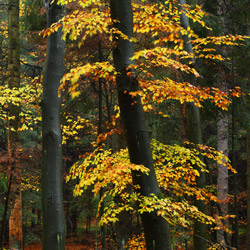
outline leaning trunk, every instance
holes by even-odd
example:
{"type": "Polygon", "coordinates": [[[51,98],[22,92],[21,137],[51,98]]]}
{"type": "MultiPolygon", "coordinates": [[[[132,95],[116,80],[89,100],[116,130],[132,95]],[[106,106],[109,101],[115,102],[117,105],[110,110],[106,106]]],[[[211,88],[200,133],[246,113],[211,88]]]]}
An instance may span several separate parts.
{"type": "MultiPolygon", "coordinates": [[[[63,73],[64,64],[65,42],[61,39],[62,35],[62,30],[61,27],[58,31],[50,35],[48,39],[46,64],[45,69],[43,87],[42,112],[42,141],[43,145],[42,152],[43,156],[42,169],[42,198],[43,220],[43,250],[62,250],[65,246],[65,223],[63,205],[62,180],[62,144],[60,124],[60,113],[61,101],[58,95],[58,90],[63,73]]],[[[48,27],[53,23],[57,22],[64,16],[64,8],[58,5],[56,0],[47,7],[48,27]]]]}
{"type": "MultiPolygon", "coordinates": [[[[117,77],[117,83],[119,104],[128,146],[130,161],[135,164],[142,164],[150,170],[149,175],[134,171],[132,174],[133,178],[133,184],[141,186],[140,187],[139,193],[144,196],[149,196],[152,194],[159,195],[160,191],[155,174],[148,134],[145,123],[143,110],[140,98],[139,96],[133,97],[130,93],[138,90],[138,81],[127,72],[127,67],[133,63],[130,59],[134,53],[134,46],[132,42],[117,35],[114,39],[114,44],[113,57],[116,70],[118,72],[117,77]]],[[[171,243],[169,230],[167,222],[161,217],[157,216],[156,211],[148,213],[143,213],[141,217],[146,241],[147,250],[171,249],[171,243]]],[[[111,0],[111,15],[114,27],[130,38],[133,36],[133,14],[130,0],[111,0]]]]}
{"type": "MultiPolygon", "coordinates": [[[[202,144],[202,134],[200,120],[200,112],[199,108],[192,103],[187,103],[186,107],[187,115],[187,124],[188,140],[196,144],[202,144]]],[[[207,249],[206,236],[206,230],[207,232],[206,224],[198,221],[194,221],[194,249],[205,250],[207,249]]],[[[190,40],[189,34],[183,36],[184,46],[184,50],[193,55],[189,62],[191,67],[194,67],[195,63],[195,59],[193,49],[190,40]]],[[[179,0],[181,7],[182,12],[181,17],[181,21],[182,27],[187,31],[190,26],[189,21],[187,17],[185,8],[186,0],[179,0]]],[[[197,168],[200,174],[196,181],[198,188],[204,188],[206,183],[206,179],[205,172],[201,171],[201,169],[197,168]]],[[[205,201],[195,199],[194,204],[201,212],[206,213],[206,208],[205,201]]],[[[193,75],[190,80],[193,85],[196,85],[196,79],[193,75]]]]}
{"type": "MultiPolygon", "coordinates": [[[[23,249],[22,215],[22,204],[21,181],[21,167],[18,159],[14,159],[17,157],[18,146],[20,145],[20,136],[18,131],[19,125],[19,120],[20,106],[9,103],[9,117],[13,117],[15,119],[9,119],[9,123],[8,127],[9,131],[8,136],[8,151],[10,159],[10,169],[9,175],[12,175],[12,183],[10,192],[9,203],[9,243],[10,249],[23,249]]],[[[20,86],[20,53],[19,30],[19,0],[9,0],[8,3],[8,87],[11,89],[18,89],[20,86]]]]}

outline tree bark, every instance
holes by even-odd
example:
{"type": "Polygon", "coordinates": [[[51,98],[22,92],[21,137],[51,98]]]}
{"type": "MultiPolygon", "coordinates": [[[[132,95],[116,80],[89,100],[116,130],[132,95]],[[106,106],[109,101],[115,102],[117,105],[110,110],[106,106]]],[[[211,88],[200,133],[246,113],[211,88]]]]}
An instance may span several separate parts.
{"type": "Polygon", "coordinates": [[[127,211],[122,211],[118,216],[119,222],[118,220],[115,224],[116,238],[116,250],[129,250],[129,248],[124,246],[128,243],[128,241],[132,234],[131,235],[132,229],[131,231],[132,222],[130,213],[127,211]]]}
{"type": "MultiPolygon", "coordinates": [[[[219,202],[218,205],[218,214],[221,216],[226,216],[228,213],[228,200],[227,202],[228,194],[228,169],[222,164],[217,164],[218,169],[217,188],[217,197],[219,202]]],[[[218,116],[217,131],[217,151],[222,151],[225,156],[228,156],[228,114],[219,110],[218,116]]],[[[226,11],[226,7],[224,1],[219,0],[217,1],[218,7],[217,13],[220,18],[221,35],[225,35],[226,31],[225,19],[226,11]]],[[[227,233],[222,230],[217,230],[217,242],[221,244],[225,248],[230,245],[227,233]]],[[[225,68],[221,65],[221,79],[218,80],[222,81],[218,83],[219,87],[224,91],[227,92],[227,87],[228,83],[226,81],[226,75],[225,68]]],[[[227,52],[225,46],[221,48],[221,53],[225,56],[227,52]]],[[[222,221],[224,226],[228,227],[228,219],[222,221]]]]}
{"type": "MultiPolygon", "coordinates": [[[[187,120],[187,124],[188,140],[196,144],[202,144],[202,136],[200,116],[200,112],[199,108],[192,103],[186,103],[187,120]]],[[[207,249],[207,244],[206,240],[207,228],[206,224],[202,223],[198,221],[194,221],[194,236],[193,241],[194,245],[194,249],[205,250],[207,249]]],[[[183,28],[187,30],[190,26],[188,18],[185,12],[185,8],[186,0],[179,0],[181,7],[182,12],[181,17],[181,23],[183,28]]],[[[196,180],[198,188],[204,188],[206,184],[206,179],[205,172],[202,172],[200,168],[196,168],[199,172],[200,176],[196,180]]],[[[183,36],[184,44],[184,49],[189,53],[194,53],[188,34],[183,36]]],[[[205,201],[195,199],[194,204],[200,211],[206,214],[206,208],[205,201]]],[[[190,66],[195,67],[195,57],[193,54],[193,57],[189,59],[190,66]]],[[[189,77],[192,84],[196,85],[196,77],[192,76],[191,78],[189,77]]]]}
{"type": "Polygon", "coordinates": [[[246,234],[247,242],[247,250],[250,250],[250,130],[248,127],[247,134],[247,236],[246,234]]]}
{"type": "MultiPolygon", "coordinates": [[[[161,192],[156,179],[148,134],[146,127],[143,110],[140,98],[139,96],[133,97],[129,93],[138,90],[138,81],[127,72],[127,67],[133,63],[130,58],[134,55],[134,46],[132,42],[117,35],[114,39],[113,57],[116,70],[118,72],[117,77],[117,84],[119,105],[124,126],[125,133],[128,146],[130,161],[135,164],[142,164],[150,169],[149,175],[134,171],[132,174],[133,184],[140,186],[139,193],[144,196],[150,196],[151,194],[160,195],[161,192]]],[[[157,216],[156,211],[149,213],[143,213],[141,217],[146,241],[146,246],[148,250],[168,250],[172,249],[168,224],[162,217],[157,216]]],[[[133,14],[130,0],[111,0],[111,15],[114,27],[130,38],[133,36],[133,14]]]]}
{"type": "MultiPolygon", "coordinates": [[[[103,107],[103,102],[102,79],[99,78],[99,88],[98,95],[99,99],[98,106],[98,118],[99,116],[98,123],[98,134],[99,136],[102,132],[103,122],[103,110],[102,105],[103,107]]],[[[106,230],[105,225],[103,225],[100,227],[101,235],[101,242],[102,250],[106,250],[106,230]]],[[[101,62],[103,61],[103,57],[102,46],[101,41],[99,41],[99,62],[101,62]]],[[[103,201],[100,208],[100,215],[99,213],[100,219],[103,215],[104,213],[104,206],[103,201]]],[[[103,195],[103,188],[101,188],[100,191],[100,199],[103,195]]]]}
{"type": "MultiPolygon", "coordinates": [[[[62,30],[61,27],[58,31],[50,35],[48,39],[47,50],[47,54],[44,77],[43,87],[42,110],[42,141],[43,145],[42,152],[43,159],[42,166],[42,199],[43,221],[43,250],[61,250],[65,248],[65,222],[63,204],[62,177],[62,142],[60,124],[60,116],[61,100],[58,95],[58,89],[60,85],[60,81],[63,75],[64,65],[65,45],[65,41],[61,39],[62,35],[62,30]]],[[[47,13],[48,27],[62,18],[64,14],[64,7],[58,5],[56,0],[47,7],[47,13]]]]}
{"type": "MultiPolygon", "coordinates": [[[[219,210],[218,212],[220,216],[226,216],[228,213],[228,168],[226,167],[222,164],[217,164],[218,169],[217,188],[217,197],[219,202],[218,205],[219,210]]],[[[217,141],[218,145],[217,147],[217,151],[221,152],[222,151],[225,156],[228,156],[228,115],[219,111],[218,117],[217,130],[217,141]]],[[[222,230],[218,230],[217,233],[217,241],[224,247],[225,247],[229,244],[227,234],[222,230]]],[[[228,227],[228,220],[222,220],[223,224],[228,227]]]]}
{"type": "MultiPolygon", "coordinates": [[[[232,228],[233,234],[232,232],[231,242],[231,246],[236,249],[239,249],[239,211],[238,194],[239,190],[238,189],[238,173],[235,173],[233,176],[233,192],[234,202],[233,206],[234,208],[234,212],[235,218],[233,219],[232,228]]],[[[231,164],[232,166],[236,166],[236,162],[235,143],[235,108],[234,99],[232,99],[231,117],[232,117],[231,126],[231,164]]]]}
{"type": "Polygon", "coordinates": [[[10,192],[12,184],[12,175],[10,175],[10,177],[8,181],[8,189],[5,197],[5,201],[4,208],[3,217],[1,225],[1,229],[0,242],[0,250],[3,250],[4,241],[5,233],[6,224],[7,214],[9,203],[10,192]]]}
{"type": "MultiPolygon", "coordinates": [[[[21,170],[17,152],[20,144],[20,135],[18,131],[19,125],[19,120],[20,106],[9,103],[9,117],[14,117],[14,119],[9,119],[8,130],[8,151],[10,163],[9,175],[12,175],[12,184],[10,192],[9,203],[9,243],[10,249],[15,249],[13,248],[22,249],[23,247],[22,215],[22,204],[21,181],[21,170]]],[[[19,29],[19,0],[9,0],[8,3],[8,87],[11,89],[19,89],[20,85],[20,52],[19,29]]]]}

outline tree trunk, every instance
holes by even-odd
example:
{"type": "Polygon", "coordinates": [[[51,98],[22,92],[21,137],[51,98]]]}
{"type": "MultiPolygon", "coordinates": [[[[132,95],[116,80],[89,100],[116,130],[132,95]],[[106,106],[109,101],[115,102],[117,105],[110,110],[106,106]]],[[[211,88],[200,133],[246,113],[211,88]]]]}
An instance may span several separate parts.
{"type": "MultiPolygon", "coordinates": [[[[218,205],[218,212],[220,216],[226,216],[228,213],[228,168],[226,167],[222,164],[217,164],[218,168],[217,189],[217,197],[219,202],[218,205]]],[[[217,142],[218,144],[217,151],[222,151],[225,156],[228,156],[228,115],[219,111],[218,117],[217,130],[217,142]]],[[[229,245],[227,234],[222,230],[218,230],[217,233],[217,242],[221,244],[225,249],[227,245],[229,245]]],[[[228,227],[228,220],[223,220],[222,223],[226,226],[228,227]]]]}
{"type": "MultiPolygon", "coordinates": [[[[138,81],[132,76],[127,74],[127,67],[133,63],[130,59],[134,53],[134,46],[132,42],[117,35],[114,39],[113,59],[116,70],[118,72],[117,77],[118,99],[126,137],[129,153],[131,163],[138,164],[142,164],[150,169],[149,175],[143,174],[140,172],[132,172],[133,184],[141,186],[140,187],[139,193],[144,196],[149,196],[152,194],[158,195],[161,193],[156,179],[148,134],[144,118],[144,114],[140,98],[139,96],[133,97],[129,93],[138,90],[138,81]]],[[[146,246],[148,250],[168,250],[172,249],[168,224],[162,217],[157,216],[156,212],[146,213],[141,214],[146,242],[146,246]]],[[[133,36],[133,14],[130,0],[111,0],[111,15],[114,27],[130,38],[133,36]]]]}
{"type": "Polygon", "coordinates": [[[115,224],[116,238],[116,250],[128,250],[128,248],[125,248],[125,246],[128,242],[132,234],[131,233],[132,220],[130,213],[127,211],[122,211],[118,216],[119,222],[118,220],[115,224]]]}
{"type": "MultiPolygon", "coordinates": [[[[228,169],[224,166],[222,164],[218,164],[217,193],[217,197],[219,202],[218,205],[218,213],[220,216],[224,216],[228,214],[228,200],[227,202],[228,194],[228,169]]],[[[222,151],[224,155],[228,156],[228,114],[219,110],[218,116],[217,131],[217,145],[218,143],[217,151],[222,151]]],[[[224,0],[217,0],[218,8],[217,13],[220,18],[221,35],[225,35],[226,31],[225,18],[226,12],[226,8],[224,0]]],[[[217,242],[221,244],[225,249],[229,244],[230,246],[227,233],[222,230],[217,230],[217,242]]],[[[226,92],[227,90],[226,74],[225,69],[222,65],[221,68],[221,78],[218,84],[221,89],[226,92]]],[[[225,57],[226,51],[225,46],[221,48],[221,52],[225,57]]],[[[228,219],[222,221],[224,226],[228,227],[228,219]]]]}
{"type": "Polygon", "coordinates": [[[3,215],[1,227],[0,244],[0,250],[3,250],[4,241],[5,237],[5,232],[6,224],[7,214],[9,203],[10,192],[12,185],[12,175],[10,175],[10,177],[8,181],[8,188],[5,198],[4,210],[3,215]]]}
{"type": "MultiPolygon", "coordinates": [[[[58,89],[60,85],[60,81],[63,75],[64,65],[65,41],[61,39],[62,35],[62,31],[61,27],[58,31],[50,35],[48,39],[47,50],[47,54],[44,77],[43,87],[42,110],[42,141],[43,145],[42,152],[43,157],[42,168],[42,198],[43,220],[43,250],[61,250],[65,248],[65,222],[63,204],[62,179],[62,147],[60,123],[60,115],[61,101],[58,95],[58,89]]],[[[54,1],[47,9],[47,13],[48,27],[62,18],[64,14],[64,7],[57,5],[57,1],[54,1]]]]}
{"type": "MultiPolygon", "coordinates": [[[[102,111],[103,102],[102,79],[99,78],[99,88],[98,95],[99,95],[98,112],[99,119],[98,120],[98,134],[99,136],[102,132],[103,120],[103,109],[102,111]]],[[[106,250],[106,230],[105,225],[103,225],[100,227],[101,235],[101,242],[102,250],[106,250]]],[[[101,62],[103,61],[103,57],[102,46],[101,41],[99,41],[99,62],[101,62]]],[[[103,216],[104,212],[104,206],[103,201],[100,208],[100,212],[99,214],[100,218],[103,216]]],[[[103,195],[103,188],[101,188],[100,191],[100,199],[103,195]]]]}
{"type": "MultiPolygon", "coordinates": [[[[233,186],[234,206],[234,212],[235,218],[233,219],[232,228],[233,233],[232,234],[231,242],[231,246],[236,249],[239,249],[239,212],[238,193],[238,173],[235,173],[233,176],[233,186]]],[[[232,105],[231,103],[232,109],[231,113],[232,120],[231,131],[231,164],[232,166],[236,166],[236,162],[235,143],[235,108],[234,99],[232,99],[232,105]]]]}
{"type": "MultiPolygon", "coordinates": [[[[200,112],[198,107],[193,104],[187,104],[186,108],[187,112],[188,134],[189,140],[192,142],[196,144],[202,144],[201,130],[200,123],[200,112]]],[[[195,220],[194,223],[194,236],[193,241],[194,245],[194,249],[204,250],[207,249],[207,241],[206,243],[207,235],[207,228],[206,224],[195,220]]],[[[206,184],[206,179],[205,172],[202,172],[200,168],[196,168],[199,172],[200,176],[196,178],[196,184],[197,188],[204,188],[206,184]]],[[[206,205],[204,200],[200,200],[194,199],[194,204],[202,213],[206,214],[206,205]]]]}
{"type": "MultiPolygon", "coordinates": [[[[18,131],[19,125],[19,120],[20,106],[9,103],[9,117],[14,117],[14,119],[9,119],[8,144],[8,151],[10,162],[10,171],[9,175],[12,175],[12,184],[10,192],[9,203],[9,243],[10,249],[15,249],[13,248],[22,249],[23,247],[22,216],[22,205],[21,182],[21,170],[19,160],[17,156],[17,152],[20,144],[20,136],[18,131]]],[[[16,88],[17,90],[20,86],[20,53],[19,30],[19,0],[9,0],[8,3],[8,87],[11,89],[16,88]]]]}
{"type": "Polygon", "coordinates": [[[247,134],[247,195],[248,193],[247,198],[247,236],[246,234],[247,242],[247,250],[250,250],[250,130],[248,127],[247,134]]]}
{"type": "MultiPolygon", "coordinates": [[[[199,108],[192,103],[186,103],[187,120],[187,124],[188,140],[196,144],[202,144],[202,134],[200,120],[200,112],[199,108]]],[[[194,221],[194,239],[193,237],[194,245],[194,249],[205,250],[207,249],[206,236],[207,229],[206,224],[198,221],[194,221]]],[[[186,0],[179,0],[180,5],[183,12],[181,15],[181,21],[182,27],[187,30],[190,26],[189,21],[185,12],[185,8],[186,0]]],[[[200,175],[197,179],[197,188],[204,188],[206,184],[206,179],[205,172],[202,172],[200,168],[196,168],[198,169],[200,175]]],[[[184,44],[184,49],[190,53],[194,53],[188,34],[183,36],[184,44]]],[[[206,208],[205,201],[195,199],[194,204],[200,211],[206,214],[206,208]]],[[[190,65],[194,67],[195,61],[194,55],[190,60],[190,65]]],[[[191,76],[191,83],[196,85],[196,80],[195,76],[191,76]]]]}

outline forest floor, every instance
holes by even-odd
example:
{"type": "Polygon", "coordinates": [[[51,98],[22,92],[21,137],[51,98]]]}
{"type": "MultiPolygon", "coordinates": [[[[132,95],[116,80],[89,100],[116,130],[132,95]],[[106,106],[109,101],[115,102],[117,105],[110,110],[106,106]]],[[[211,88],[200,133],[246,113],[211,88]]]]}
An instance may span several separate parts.
{"type": "MultiPolygon", "coordinates": [[[[99,242],[96,242],[96,236],[93,234],[85,234],[84,236],[84,240],[81,240],[81,242],[78,238],[74,237],[68,238],[66,240],[66,245],[65,250],[90,250],[101,249],[100,244],[99,242]],[[97,247],[96,249],[96,245],[97,243],[97,247]]],[[[41,243],[37,243],[35,244],[31,244],[24,247],[24,250],[42,250],[42,245],[41,243]]]]}
{"type": "MultiPolygon", "coordinates": [[[[66,239],[66,245],[65,250],[92,250],[101,249],[101,244],[99,239],[98,238],[98,242],[96,242],[96,237],[94,233],[86,233],[83,235],[83,239],[85,240],[79,240],[79,238],[75,237],[70,237],[66,239]],[[97,243],[97,247],[96,246],[97,243]]],[[[24,246],[24,250],[42,250],[42,243],[38,243],[34,244],[31,244],[24,246]]],[[[240,240],[240,250],[246,250],[246,241],[245,237],[241,237],[240,240]]]]}

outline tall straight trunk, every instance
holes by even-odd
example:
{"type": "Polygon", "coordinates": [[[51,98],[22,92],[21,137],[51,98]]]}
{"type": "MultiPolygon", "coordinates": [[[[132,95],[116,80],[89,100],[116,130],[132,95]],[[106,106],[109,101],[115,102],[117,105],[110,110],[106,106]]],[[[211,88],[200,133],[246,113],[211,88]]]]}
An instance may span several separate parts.
{"type": "MultiPolygon", "coordinates": [[[[43,221],[43,250],[61,250],[65,248],[65,222],[63,204],[62,177],[62,142],[60,124],[60,116],[61,100],[58,95],[58,89],[60,85],[60,81],[63,75],[64,65],[65,45],[65,41],[61,39],[62,35],[62,29],[60,28],[57,32],[50,35],[47,42],[47,54],[44,77],[43,87],[42,110],[42,141],[43,145],[42,150],[42,155],[43,159],[42,164],[42,199],[43,221]]],[[[47,7],[47,17],[48,27],[62,18],[64,14],[64,7],[58,5],[56,0],[47,7]]]]}
{"type": "MultiPolygon", "coordinates": [[[[186,108],[187,112],[188,137],[190,141],[196,144],[202,144],[201,130],[200,119],[200,112],[198,107],[193,104],[187,104],[186,108]]],[[[205,250],[207,249],[207,227],[205,223],[202,223],[196,220],[194,222],[194,237],[193,239],[194,249],[205,250]]],[[[205,172],[202,172],[200,168],[196,168],[199,172],[200,176],[196,178],[196,184],[197,188],[204,188],[206,184],[206,179],[205,172]]],[[[207,213],[205,201],[203,200],[199,200],[195,198],[194,200],[194,204],[199,210],[200,211],[205,214],[207,213]]],[[[203,160],[202,157],[201,160],[203,160]]]]}
{"type": "MultiPolygon", "coordinates": [[[[220,216],[226,216],[228,213],[228,200],[227,202],[228,196],[228,168],[226,167],[222,164],[217,164],[218,169],[217,186],[217,197],[219,202],[218,205],[218,212],[220,216]]],[[[225,156],[228,156],[228,115],[220,111],[219,112],[218,116],[217,129],[217,151],[221,152],[222,151],[225,156]]],[[[221,244],[225,248],[228,244],[229,246],[228,238],[227,234],[222,230],[218,230],[217,233],[217,242],[221,244]]],[[[227,219],[222,221],[223,225],[228,227],[228,221],[227,219]]]]}
{"type": "MultiPolygon", "coordinates": [[[[220,216],[226,216],[228,213],[228,200],[227,202],[228,194],[228,169],[222,164],[218,164],[217,191],[217,197],[219,202],[218,205],[218,212],[220,216]]],[[[219,110],[218,116],[217,129],[217,150],[222,151],[224,155],[228,156],[228,114],[219,110]]],[[[226,8],[224,0],[217,0],[218,8],[217,13],[220,18],[221,35],[225,35],[226,31],[225,18],[226,12],[226,8]]],[[[228,235],[222,230],[217,230],[217,242],[221,244],[225,249],[229,244],[228,235]]],[[[227,92],[227,87],[225,67],[221,66],[221,78],[218,84],[223,91],[227,92]]],[[[221,48],[221,52],[225,57],[226,53],[225,46],[221,48]]],[[[228,227],[228,219],[222,221],[223,225],[228,227]]]]}
{"type": "MultiPolygon", "coordinates": [[[[98,134],[99,136],[102,132],[103,120],[103,109],[102,111],[103,102],[102,79],[99,78],[99,89],[98,93],[99,97],[99,101],[98,106],[99,112],[98,117],[99,115],[98,126],[98,134]]],[[[106,229],[104,225],[103,224],[100,228],[101,232],[101,242],[102,250],[106,250],[106,229]]],[[[102,46],[101,41],[99,41],[99,62],[101,62],[103,61],[103,57],[102,46]]],[[[103,201],[100,208],[100,218],[103,216],[104,212],[104,206],[103,201]]],[[[103,195],[103,188],[101,188],[100,193],[100,199],[103,195]]]]}
{"type": "Polygon", "coordinates": [[[8,188],[5,198],[4,210],[3,215],[1,227],[0,244],[0,250],[3,250],[3,246],[4,242],[5,232],[6,224],[7,214],[9,202],[10,192],[12,184],[12,175],[10,175],[10,177],[8,181],[8,188]]]}
{"type": "MultiPolygon", "coordinates": [[[[186,107],[187,117],[187,124],[188,140],[196,144],[202,144],[202,135],[200,117],[200,112],[199,108],[192,103],[187,103],[186,107]]],[[[207,245],[206,241],[207,235],[207,228],[206,224],[198,221],[194,221],[194,236],[193,241],[194,245],[194,249],[205,250],[207,249],[207,245]]],[[[181,23],[183,28],[187,30],[190,26],[188,18],[185,12],[185,8],[186,0],[179,0],[180,5],[182,10],[181,19],[181,23]]],[[[200,175],[197,179],[197,188],[204,188],[206,184],[206,179],[205,172],[202,172],[200,168],[196,168],[198,169],[200,175]]],[[[183,36],[184,44],[184,48],[188,53],[194,53],[188,34],[183,36]]],[[[200,211],[206,214],[206,208],[205,201],[195,199],[194,204],[200,211]]],[[[195,67],[195,58],[194,56],[189,60],[190,66],[195,67]]],[[[193,85],[196,85],[196,79],[193,75],[190,80],[193,85]]]]}
{"type": "MultiPolygon", "coordinates": [[[[12,183],[10,192],[9,203],[9,243],[10,249],[15,249],[13,248],[22,249],[23,247],[22,217],[22,204],[21,181],[21,168],[20,164],[16,158],[14,161],[11,161],[10,172],[9,174],[12,175],[12,183]]],[[[17,90],[20,86],[20,52],[19,29],[19,0],[9,0],[8,3],[8,87],[11,89],[16,88],[17,90]]],[[[19,125],[19,120],[20,106],[9,103],[9,117],[14,117],[14,119],[9,119],[8,144],[8,151],[10,160],[18,156],[16,153],[20,144],[20,136],[18,131],[19,125]]]]}
{"type": "MultiPolygon", "coordinates": [[[[138,81],[132,76],[128,74],[127,69],[128,66],[133,63],[130,58],[134,55],[134,46],[132,42],[117,35],[114,39],[113,57],[116,70],[118,72],[117,77],[117,84],[119,105],[124,126],[125,133],[128,146],[130,161],[135,164],[142,164],[150,169],[149,176],[138,171],[132,172],[133,184],[140,186],[139,193],[145,196],[149,196],[152,194],[159,195],[161,192],[158,185],[155,173],[148,133],[146,127],[143,110],[140,98],[139,96],[133,97],[129,93],[138,90],[138,81]]],[[[148,250],[168,250],[172,249],[168,224],[162,217],[157,216],[156,212],[146,213],[146,212],[141,215],[146,242],[146,246],[148,250]]],[[[114,27],[130,38],[133,36],[133,14],[130,0],[111,0],[111,15],[114,27]]]]}
{"type": "Polygon", "coordinates": [[[247,242],[247,250],[250,250],[250,130],[248,127],[247,134],[247,236],[246,234],[247,242]]]}
{"type": "MultiPolygon", "coordinates": [[[[235,217],[232,224],[232,230],[233,232],[231,240],[231,246],[235,248],[235,249],[239,249],[239,212],[238,193],[238,177],[237,173],[233,175],[233,184],[234,208],[234,213],[235,217]]],[[[231,165],[234,166],[235,166],[236,162],[235,147],[235,108],[234,99],[232,99],[232,105],[231,103],[232,108],[231,115],[232,119],[231,132],[231,165]]]]}

